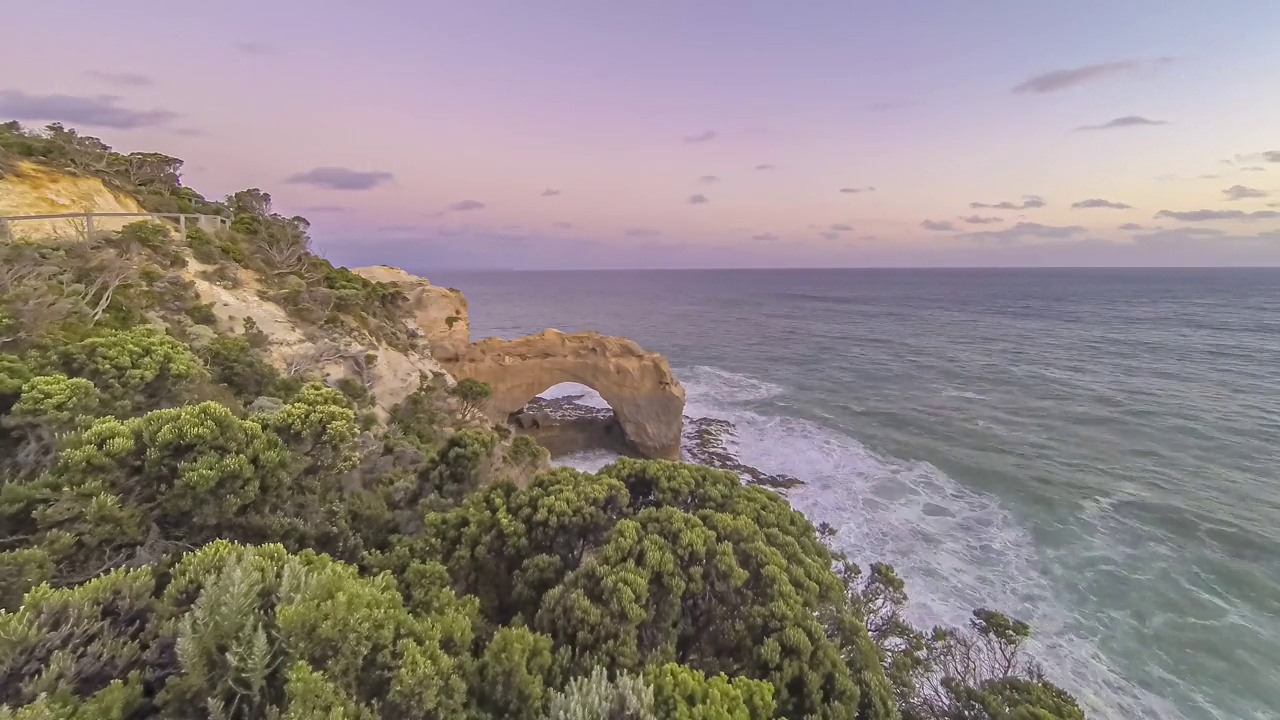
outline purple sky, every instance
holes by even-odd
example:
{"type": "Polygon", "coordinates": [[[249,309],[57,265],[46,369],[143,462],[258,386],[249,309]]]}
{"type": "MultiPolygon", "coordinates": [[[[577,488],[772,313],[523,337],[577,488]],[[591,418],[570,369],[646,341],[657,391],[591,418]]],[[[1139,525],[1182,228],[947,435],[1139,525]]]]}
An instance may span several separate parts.
{"type": "Polygon", "coordinates": [[[1276,265],[1280,254],[1280,2],[1172,0],[809,2],[509,2],[93,3],[46,0],[7,8],[0,62],[0,117],[35,125],[59,119],[124,150],[159,150],[187,159],[185,182],[212,197],[252,185],[273,193],[280,211],[310,217],[317,246],[335,262],[445,268],[733,267],[911,265],[1276,265]]]}

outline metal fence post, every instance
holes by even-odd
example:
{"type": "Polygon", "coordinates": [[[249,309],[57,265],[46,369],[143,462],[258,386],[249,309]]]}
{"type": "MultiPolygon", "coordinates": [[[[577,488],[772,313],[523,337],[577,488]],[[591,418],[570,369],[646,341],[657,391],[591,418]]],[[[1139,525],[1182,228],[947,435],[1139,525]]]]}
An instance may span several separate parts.
{"type": "Polygon", "coordinates": [[[85,213],[84,215],[86,223],[85,227],[86,229],[86,240],[92,239],[94,232],[93,217],[91,213],[85,213]]]}

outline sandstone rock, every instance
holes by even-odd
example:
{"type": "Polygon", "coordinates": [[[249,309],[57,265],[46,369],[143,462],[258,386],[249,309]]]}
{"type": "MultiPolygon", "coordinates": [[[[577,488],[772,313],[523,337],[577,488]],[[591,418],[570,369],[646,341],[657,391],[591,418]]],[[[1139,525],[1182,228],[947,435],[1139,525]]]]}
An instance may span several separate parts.
{"type": "Polygon", "coordinates": [[[432,355],[441,362],[455,357],[470,343],[468,309],[465,297],[458,290],[431,285],[427,280],[392,266],[380,265],[352,269],[357,273],[370,280],[397,285],[408,298],[408,306],[411,316],[406,319],[406,324],[421,331],[430,345],[432,355]]]}
{"type": "Polygon", "coordinates": [[[203,278],[200,273],[213,269],[190,258],[182,276],[193,283],[202,302],[211,303],[220,331],[234,334],[242,331],[245,318],[251,318],[256,326],[268,339],[267,356],[272,364],[282,369],[300,365],[316,370],[331,384],[345,377],[357,375],[354,359],[373,353],[378,359],[368,373],[369,387],[376,399],[378,412],[384,417],[390,408],[401,402],[417,389],[424,374],[447,377],[447,372],[430,354],[413,351],[401,351],[378,343],[340,337],[318,342],[304,334],[283,307],[258,295],[263,286],[254,274],[246,270],[241,271],[242,286],[237,288],[221,287],[203,278]]]}
{"type": "Polygon", "coordinates": [[[457,378],[471,377],[489,383],[493,394],[483,411],[495,422],[501,422],[546,389],[562,382],[578,382],[594,389],[611,405],[628,441],[643,455],[656,458],[679,459],[684,390],[672,375],[666,358],[657,353],[646,351],[629,339],[588,332],[568,334],[551,329],[512,340],[489,338],[470,344],[457,356],[441,363],[457,378]]]}

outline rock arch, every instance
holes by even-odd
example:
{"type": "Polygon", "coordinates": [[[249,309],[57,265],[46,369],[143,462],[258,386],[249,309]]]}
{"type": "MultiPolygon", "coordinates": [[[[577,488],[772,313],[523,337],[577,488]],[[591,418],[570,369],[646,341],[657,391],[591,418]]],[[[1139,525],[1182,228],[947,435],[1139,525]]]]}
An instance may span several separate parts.
{"type": "Polygon", "coordinates": [[[489,338],[472,343],[443,364],[457,378],[473,378],[489,383],[493,394],[483,411],[495,422],[505,422],[508,416],[525,406],[533,397],[555,385],[566,382],[580,383],[594,389],[610,404],[628,440],[641,454],[656,458],[679,459],[685,391],[672,374],[665,356],[645,350],[629,339],[588,332],[567,334],[551,328],[536,334],[509,340],[489,338]]]}

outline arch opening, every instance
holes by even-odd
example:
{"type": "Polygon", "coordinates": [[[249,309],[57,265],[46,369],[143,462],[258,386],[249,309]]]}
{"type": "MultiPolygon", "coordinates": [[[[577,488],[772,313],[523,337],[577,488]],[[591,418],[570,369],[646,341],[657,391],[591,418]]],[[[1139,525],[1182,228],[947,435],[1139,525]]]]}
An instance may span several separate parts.
{"type": "Polygon", "coordinates": [[[568,460],[571,465],[593,468],[602,466],[617,456],[638,456],[642,455],[627,438],[612,406],[593,388],[576,382],[567,382],[554,385],[538,393],[520,409],[508,415],[508,423],[516,433],[530,436],[548,449],[553,460],[568,460]]]}
{"type": "Polygon", "coordinates": [[[646,457],[679,459],[685,392],[670,372],[666,359],[657,353],[647,352],[630,340],[590,332],[569,334],[547,329],[540,333],[511,340],[491,338],[472,343],[456,358],[445,365],[458,378],[470,377],[489,383],[492,393],[484,411],[493,422],[503,423],[542,392],[563,383],[576,383],[592,389],[611,407],[624,436],[637,453],[646,457]]]}

